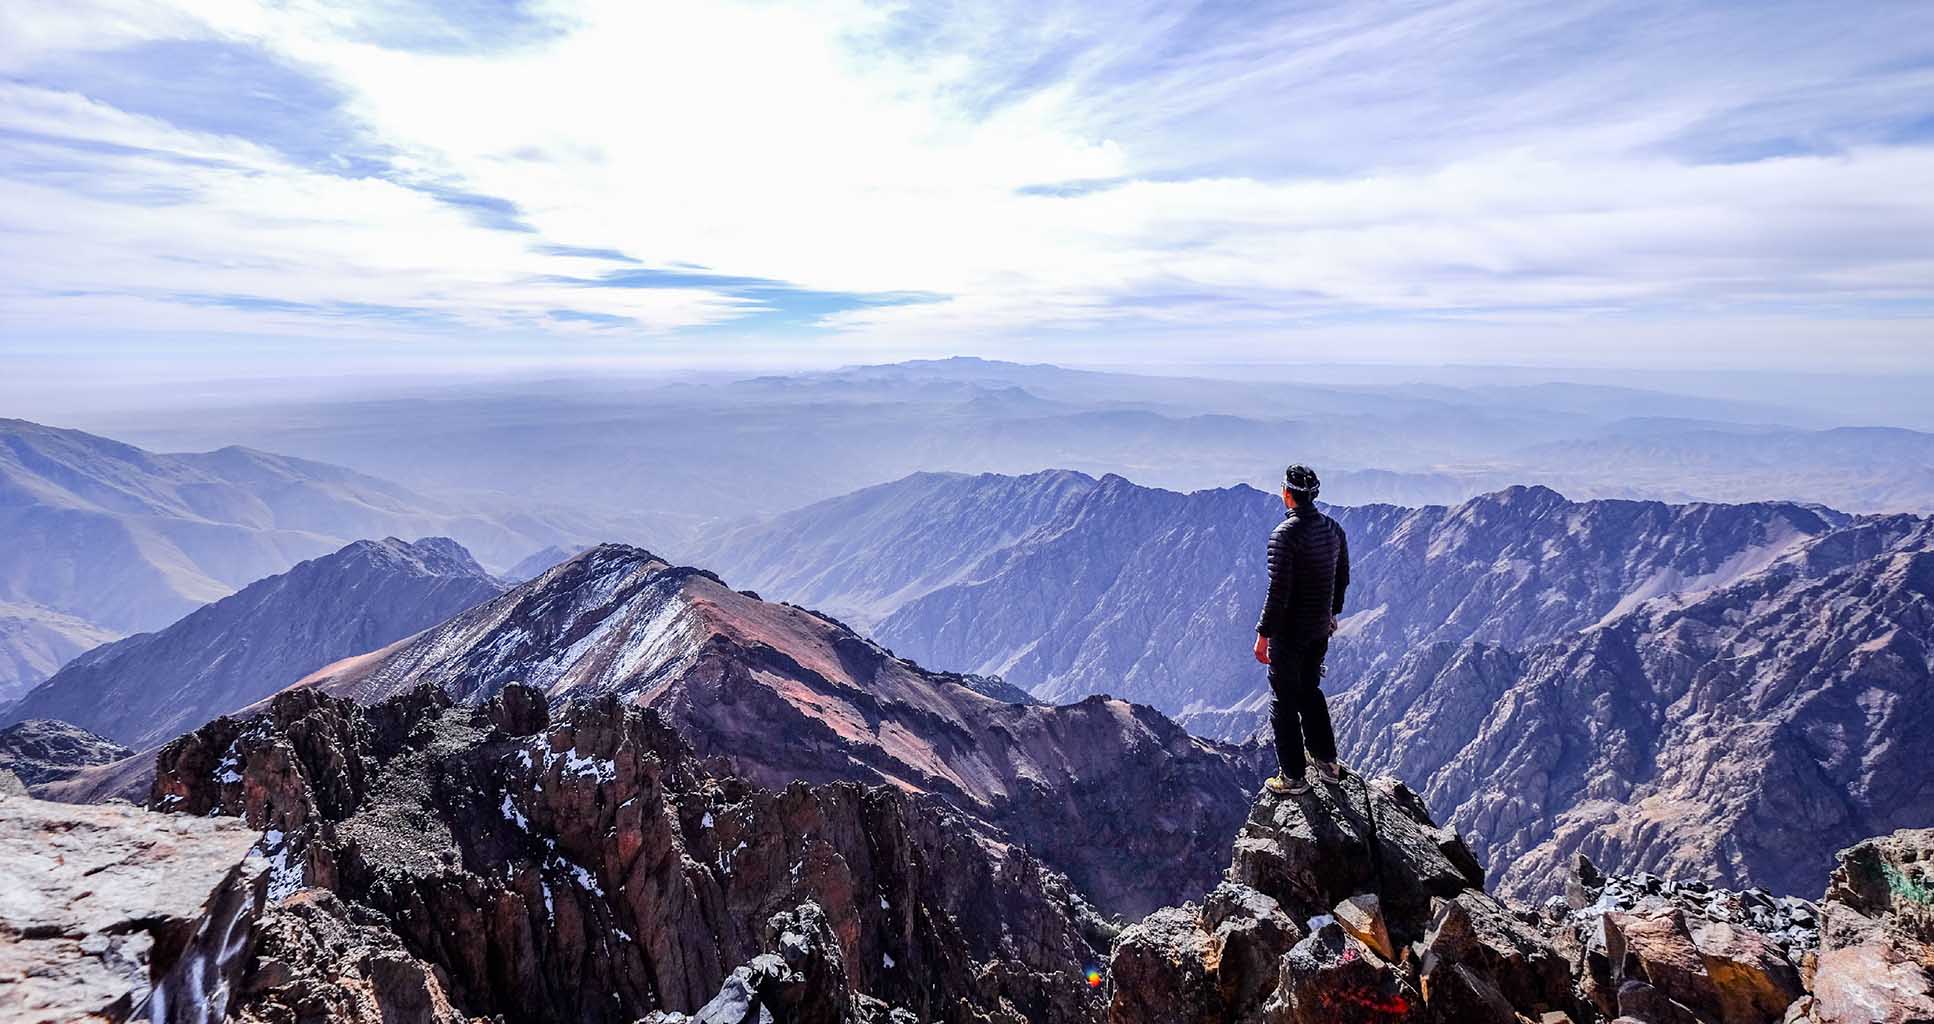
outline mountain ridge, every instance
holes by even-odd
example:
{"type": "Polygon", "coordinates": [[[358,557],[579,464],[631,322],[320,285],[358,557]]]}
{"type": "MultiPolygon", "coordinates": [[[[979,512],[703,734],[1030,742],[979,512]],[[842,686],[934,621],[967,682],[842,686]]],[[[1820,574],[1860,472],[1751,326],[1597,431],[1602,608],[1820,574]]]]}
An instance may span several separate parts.
{"type": "Polygon", "coordinates": [[[379,541],[361,540],[253,583],[234,594],[197,609],[167,628],[126,638],[85,652],[0,713],[0,724],[33,717],[64,719],[138,749],[153,747],[216,716],[249,705],[319,667],[410,635],[502,592],[505,586],[485,572],[462,546],[447,538],[426,538],[410,543],[392,537],[379,541]]]}
{"type": "Polygon", "coordinates": [[[159,454],[108,437],[16,419],[0,419],[0,530],[11,542],[0,547],[0,703],[46,678],[70,657],[109,639],[160,628],[206,604],[309,558],[324,555],[359,537],[456,535],[494,564],[506,565],[547,543],[585,539],[610,525],[578,514],[525,511],[478,513],[342,467],[235,446],[197,453],[159,454]]]}
{"type": "Polygon", "coordinates": [[[1027,844],[1105,906],[1147,908],[1219,872],[1215,837],[1234,827],[1262,773],[1255,746],[1235,747],[1193,737],[1153,709],[1099,697],[1060,707],[1008,703],[988,696],[968,677],[926,670],[895,656],[826,615],[736,592],[708,570],[676,566],[642,549],[603,544],[390,650],[320,670],[298,684],[368,704],[431,683],[460,700],[481,701],[509,683],[530,685],[554,702],[574,696],[616,696],[662,713],[704,756],[723,755],[739,774],[761,785],[857,780],[935,796],[1027,844]]]}

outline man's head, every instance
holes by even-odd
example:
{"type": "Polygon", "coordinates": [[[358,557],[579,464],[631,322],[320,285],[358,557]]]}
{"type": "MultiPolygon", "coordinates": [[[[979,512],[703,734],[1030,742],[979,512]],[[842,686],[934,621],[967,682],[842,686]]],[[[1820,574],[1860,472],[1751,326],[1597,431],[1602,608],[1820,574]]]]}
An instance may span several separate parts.
{"type": "Polygon", "coordinates": [[[1313,508],[1315,500],[1320,492],[1320,481],[1316,473],[1307,466],[1296,464],[1288,467],[1285,472],[1283,494],[1286,506],[1292,508],[1313,508]]]}

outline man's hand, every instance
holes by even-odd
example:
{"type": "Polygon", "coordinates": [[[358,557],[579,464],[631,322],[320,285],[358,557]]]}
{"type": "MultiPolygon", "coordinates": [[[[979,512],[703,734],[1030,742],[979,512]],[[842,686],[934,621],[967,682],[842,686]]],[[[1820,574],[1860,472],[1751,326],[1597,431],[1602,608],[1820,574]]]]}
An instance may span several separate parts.
{"type": "Polygon", "coordinates": [[[1270,663],[1268,648],[1268,637],[1259,634],[1256,639],[1254,650],[1255,659],[1260,663],[1266,665],[1270,663]]]}
{"type": "Polygon", "coordinates": [[[1336,615],[1329,615],[1327,623],[1327,634],[1333,637],[1339,627],[1338,619],[1336,615]]]}

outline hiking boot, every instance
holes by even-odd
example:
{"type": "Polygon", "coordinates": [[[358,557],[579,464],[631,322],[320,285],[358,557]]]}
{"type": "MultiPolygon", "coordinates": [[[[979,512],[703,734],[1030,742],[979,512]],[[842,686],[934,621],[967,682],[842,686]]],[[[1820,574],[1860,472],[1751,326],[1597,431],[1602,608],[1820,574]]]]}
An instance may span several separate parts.
{"type": "Polygon", "coordinates": [[[1320,774],[1325,780],[1334,782],[1342,779],[1344,772],[1342,767],[1338,761],[1331,761],[1315,760],[1315,764],[1320,774]]]}
{"type": "Polygon", "coordinates": [[[1265,785],[1270,792],[1280,795],[1298,796],[1309,792],[1309,785],[1301,779],[1290,779],[1279,773],[1266,780],[1265,785]]]}

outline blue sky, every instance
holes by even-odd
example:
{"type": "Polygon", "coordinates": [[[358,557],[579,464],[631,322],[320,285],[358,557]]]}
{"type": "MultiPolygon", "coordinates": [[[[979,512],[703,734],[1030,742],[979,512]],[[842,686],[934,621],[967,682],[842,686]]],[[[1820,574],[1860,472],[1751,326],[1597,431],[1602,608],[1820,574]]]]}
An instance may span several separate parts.
{"type": "Polygon", "coordinates": [[[27,2],[0,7],[0,351],[42,375],[137,351],[157,363],[333,368],[408,356],[424,366],[471,361],[827,362],[967,352],[1113,364],[1329,360],[1934,369],[1934,5],[1923,3],[1156,3],[526,4],[27,2]]]}

